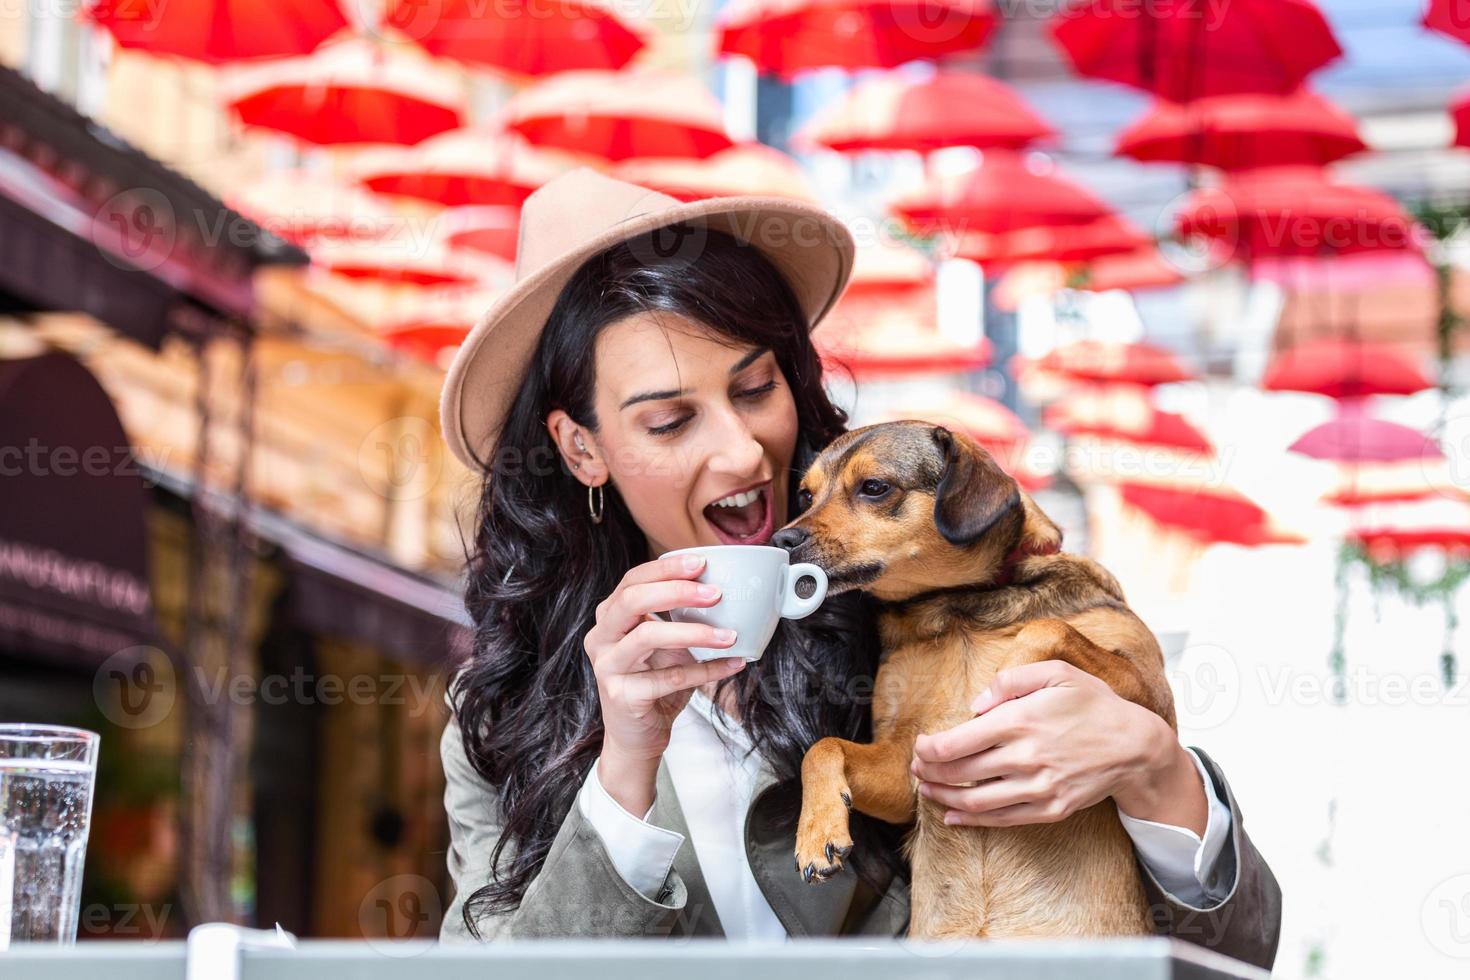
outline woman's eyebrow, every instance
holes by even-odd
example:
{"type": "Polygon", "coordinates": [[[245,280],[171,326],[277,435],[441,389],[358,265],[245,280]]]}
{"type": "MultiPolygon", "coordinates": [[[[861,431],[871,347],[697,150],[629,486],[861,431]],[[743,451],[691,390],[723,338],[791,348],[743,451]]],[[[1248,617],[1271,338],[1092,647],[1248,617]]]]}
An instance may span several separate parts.
{"type": "MultiPolygon", "coordinates": [[[[620,411],[640,402],[674,398],[687,393],[684,389],[676,390],[642,392],[628,397],[619,407],[620,411]]],[[[753,350],[745,355],[729,369],[729,375],[733,376],[754,362],[769,351],[769,347],[761,347],[753,350]]]]}

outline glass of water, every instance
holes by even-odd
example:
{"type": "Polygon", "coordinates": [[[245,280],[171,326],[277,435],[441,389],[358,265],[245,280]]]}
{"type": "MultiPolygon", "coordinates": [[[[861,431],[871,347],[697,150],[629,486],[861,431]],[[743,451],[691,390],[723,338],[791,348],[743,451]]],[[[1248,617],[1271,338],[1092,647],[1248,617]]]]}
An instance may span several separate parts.
{"type": "Polygon", "coordinates": [[[89,830],[100,736],[87,730],[45,725],[0,724],[0,951],[14,942],[74,943],[77,930],[85,854],[89,830]]]}

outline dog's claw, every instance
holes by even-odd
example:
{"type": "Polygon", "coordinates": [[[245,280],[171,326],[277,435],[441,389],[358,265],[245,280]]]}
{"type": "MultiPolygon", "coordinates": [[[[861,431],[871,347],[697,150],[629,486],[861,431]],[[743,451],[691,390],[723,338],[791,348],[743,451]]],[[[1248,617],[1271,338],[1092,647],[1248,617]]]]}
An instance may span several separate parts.
{"type": "Polygon", "coordinates": [[[830,841],[825,844],[824,853],[829,865],[833,864],[835,860],[835,849],[833,844],[830,841]]]}
{"type": "Polygon", "coordinates": [[[851,809],[852,805],[852,800],[850,794],[845,791],[841,793],[841,798],[848,809],[851,809]]]}
{"type": "Polygon", "coordinates": [[[801,870],[802,876],[805,882],[809,883],[813,880],[816,871],[814,863],[810,863],[805,868],[801,870]]]}

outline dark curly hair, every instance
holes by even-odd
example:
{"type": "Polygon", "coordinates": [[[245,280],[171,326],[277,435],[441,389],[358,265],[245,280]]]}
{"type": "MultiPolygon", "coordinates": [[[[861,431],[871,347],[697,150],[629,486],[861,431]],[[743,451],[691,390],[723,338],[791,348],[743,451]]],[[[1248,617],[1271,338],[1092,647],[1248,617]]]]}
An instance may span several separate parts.
{"type": "MultiPolygon", "coordinates": [[[[599,426],[593,407],[595,339],[605,326],[642,311],[678,314],[706,325],[733,346],[771,348],[795,400],[799,425],[786,499],[795,502],[798,479],[820,450],[846,430],[847,414],[829,400],[803,312],[785,279],[758,249],[722,232],[707,228],[698,258],[659,260],[653,242],[639,238],[610,248],[584,263],[559,295],[490,459],[484,462],[475,538],[468,546],[466,604],[474,623],[473,653],[454,680],[451,695],[469,761],[498,792],[504,831],[492,854],[474,856],[493,867],[492,881],[465,902],[465,924],[477,936],[476,917],[515,909],[539,869],[602,743],[603,729],[597,683],[582,642],[595,620],[595,607],[633,566],[647,560],[645,535],[609,484],[603,524],[593,526],[587,511],[585,486],[570,476],[543,421],[554,407],[595,433],[599,426]]],[[[797,784],[806,748],[825,735],[867,741],[871,738],[870,697],[879,655],[874,602],[859,591],[833,597],[804,621],[781,621],[762,659],[720,683],[720,695],[733,684],[745,731],[788,790],[797,784]]],[[[854,815],[854,870],[876,884],[878,865],[900,871],[896,828],[854,815]]]]}

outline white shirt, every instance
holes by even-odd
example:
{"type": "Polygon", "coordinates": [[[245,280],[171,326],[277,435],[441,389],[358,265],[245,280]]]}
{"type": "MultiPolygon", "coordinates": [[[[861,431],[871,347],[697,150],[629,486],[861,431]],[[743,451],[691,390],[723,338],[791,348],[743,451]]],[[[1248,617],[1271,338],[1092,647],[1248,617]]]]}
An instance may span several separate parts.
{"type": "MultiPolygon", "coordinates": [[[[788,935],[752,876],[745,847],[744,823],[758,775],[767,762],[754,752],[743,729],[717,713],[709,698],[696,689],[685,709],[675,718],[665,759],[690,833],[695,853],[724,932],[730,939],[783,939],[788,935]]],[[[1220,881],[1217,872],[1230,837],[1230,811],[1219,799],[1198,755],[1191,752],[1204,786],[1208,805],[1207,825],[1203,840],[1190,829],[1119,815],[1142,860],[1169,892],[1190,906],[1207,907],[1220,901],[1233,889],[1233,879],[1220,881]]],[[[594,762],[577,797],[577,806],[602,840],[617,871],[630,886],[651,899],[660,892],[684,835],[646,822],[653,808],[640,819],[622,807],[602,788],[594,762]]]]}

